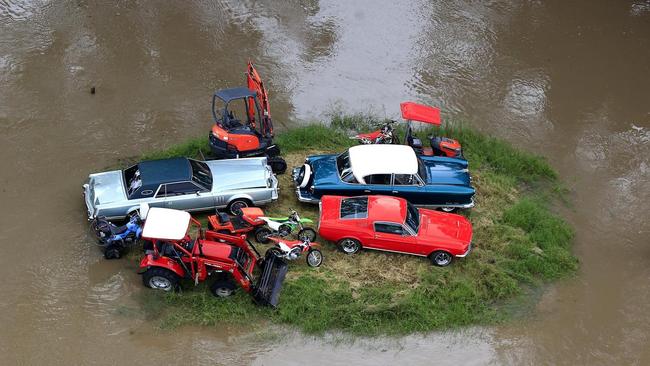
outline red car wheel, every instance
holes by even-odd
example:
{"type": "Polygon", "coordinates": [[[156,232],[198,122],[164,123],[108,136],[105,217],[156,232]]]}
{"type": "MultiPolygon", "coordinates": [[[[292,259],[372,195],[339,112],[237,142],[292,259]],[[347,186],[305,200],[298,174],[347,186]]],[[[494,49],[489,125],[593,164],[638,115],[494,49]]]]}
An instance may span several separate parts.
{"type": "Polygon", "coordinates": [[[339,240],[338,245],[341,251],[342,251],[346,254],[353,254],[357,253],[360,249],[361,245],[358,240],[350,238],[344,238],[344,239],[339,240]]]}

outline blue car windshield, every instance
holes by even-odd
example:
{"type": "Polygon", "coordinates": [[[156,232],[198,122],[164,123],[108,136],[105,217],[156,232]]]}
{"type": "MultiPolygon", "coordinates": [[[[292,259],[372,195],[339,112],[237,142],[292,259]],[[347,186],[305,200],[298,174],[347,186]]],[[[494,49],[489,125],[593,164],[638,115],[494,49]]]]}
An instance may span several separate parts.
{"type": "Polygon", "coordinates": [[[405,223],[415,234],[417,234],[419,229],[420,219],[419,215],[419,211],[416,207],[409,203],[407,203],[407,213],[405,223]]]}

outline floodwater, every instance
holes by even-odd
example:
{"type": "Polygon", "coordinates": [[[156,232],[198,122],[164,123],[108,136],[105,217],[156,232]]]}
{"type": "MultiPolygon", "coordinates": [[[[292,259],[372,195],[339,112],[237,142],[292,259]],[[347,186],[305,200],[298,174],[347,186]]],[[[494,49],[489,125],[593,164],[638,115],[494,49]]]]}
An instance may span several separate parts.
{"type": "Polygon", "coordinates": [[[76,1],[0,0],[0,249],[0,364],[356,364],[650,364],[650,1],[624,1],[379,1],[334,2],[326,1],[76,1]],[[210,125],[209,103],[212,90],[242,84],[246,60],[255,60],[270,89],[272,110],[280,128],[320,118],[331,110],[374,111],[397,118],[398,102],[409,99],[440,106],[445,116],[499,136],[521,147],[546,156],[571,189],[571,207],[562,211],[577,228],[575,251],[582,265],[577,277],[547,289],[530,317],[497,327],[474,328],[393,339],[365,339],[352,342],[344,336],[306,337],[297,332],[253,335],[231,328],[186,328],[161,332],[143,314],[136,296],[144,290],[133,266],[124,261],[104,261],[88,236],[80,187],[87,174],[113,164],[117,158],[163,147],[186,138],[207,133],[210,125]]]}

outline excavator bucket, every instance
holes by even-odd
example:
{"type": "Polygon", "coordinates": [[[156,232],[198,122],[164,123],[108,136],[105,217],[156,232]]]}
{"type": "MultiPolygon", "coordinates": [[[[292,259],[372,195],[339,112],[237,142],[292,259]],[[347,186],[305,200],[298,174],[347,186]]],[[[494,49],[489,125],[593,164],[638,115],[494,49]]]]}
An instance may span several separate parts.
{"type": "Polygon", "coordinates": [[[256,303],[260,305],[266,305],[276,308],[279,302],[279,297],[281,288],[288,270],[288,264],[282,259],[277,257],[271,253],[267,253],[264,260],[259,277],[252,294],[256,303]]]}

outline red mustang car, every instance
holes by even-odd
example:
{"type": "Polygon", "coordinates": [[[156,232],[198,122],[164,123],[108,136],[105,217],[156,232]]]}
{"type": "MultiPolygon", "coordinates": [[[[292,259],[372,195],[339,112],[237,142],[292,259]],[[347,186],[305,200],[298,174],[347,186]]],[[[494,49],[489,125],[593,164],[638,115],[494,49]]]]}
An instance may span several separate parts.
{"type": "Polygon", "coordinates": [[[355,197],[323,196],[320,203],[319,235],[323,238],[335,242],[344,253],[353,254],[363,248],[380,250],[428,257],[436,266],[448,266],[455,257],[466,257],[471,250],[472,228],[471,224],[464,216],[425,209],[418,209],[404,199],[390,196],[361,196],[355,197]]]}

